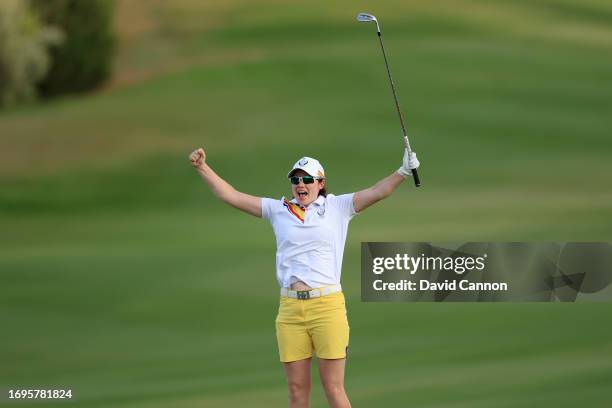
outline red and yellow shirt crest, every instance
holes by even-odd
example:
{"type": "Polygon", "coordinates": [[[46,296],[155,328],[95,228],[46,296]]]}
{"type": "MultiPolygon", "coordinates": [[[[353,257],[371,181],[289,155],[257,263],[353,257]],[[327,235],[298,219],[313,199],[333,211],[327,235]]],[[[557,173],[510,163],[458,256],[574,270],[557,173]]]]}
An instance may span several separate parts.
{"type": "Polygon", "coordinates": [[[304,221],[305,209],[297,203],[293,203],[284,198],[283,203],[283,204],[292,215],[293,215],[303,223],[304,223],[304,221]]]}

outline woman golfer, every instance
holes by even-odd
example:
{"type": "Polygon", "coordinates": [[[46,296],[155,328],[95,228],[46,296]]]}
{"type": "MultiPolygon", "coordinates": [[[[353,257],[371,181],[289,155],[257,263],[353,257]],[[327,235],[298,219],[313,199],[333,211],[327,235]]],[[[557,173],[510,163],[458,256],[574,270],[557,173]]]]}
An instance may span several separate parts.
{"type": "Polygon", "coordinates": [[[256,197],[238,191],[216,174],[205,162],[205,151],[201,148],[191,153],[189,157],[193,166],[219,199],[236,208],[257,217],[264,218],[271,223],[277,241],[276,274],[281,290],[280,304],[276,321],[276,331],[280,359],[283,363],[288,382],[290,407],[308,407],[310,402],[311,376],[311,360],[313,352],[317,355],[321,379],[330,407],[351,407],[344,389],[344,373],[349,341],[349,331],[344,296],[340,285],[341,267],[348,225],[351,218],[373,204],[389,196],[419,164],[415,154],[405,151],[402,165],[397,171],[368,188],[355,193],[339,195],[327,194],[325,187],[326,179],[324,169],[318,161],[309,157],[304,157],[297,161],[288,175],[292,190],[292,198],[273,199],[256,197]]]}

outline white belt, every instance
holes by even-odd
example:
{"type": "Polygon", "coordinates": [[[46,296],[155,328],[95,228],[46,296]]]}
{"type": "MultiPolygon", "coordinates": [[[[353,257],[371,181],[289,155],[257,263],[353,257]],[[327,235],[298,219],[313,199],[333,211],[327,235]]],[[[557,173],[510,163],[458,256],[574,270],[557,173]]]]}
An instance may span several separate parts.
{"type": "Polygon", "coordinates": [[[281,288],[281,296],[285,296],[291,298],[301,299],[303,300],[312,298],[325,296],[342,291],[341,285],[337,284],[337,285],[328,286],[309,290],[299,291],[293,290],[286,288],[281,288]]]}

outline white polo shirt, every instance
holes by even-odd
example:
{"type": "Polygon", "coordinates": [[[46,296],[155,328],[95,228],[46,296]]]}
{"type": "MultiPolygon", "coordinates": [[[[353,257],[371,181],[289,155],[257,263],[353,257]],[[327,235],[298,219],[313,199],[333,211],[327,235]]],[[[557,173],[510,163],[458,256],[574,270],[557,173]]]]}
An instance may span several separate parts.
{"type": "Polygon", "coordinates": [[[279,200],[267,198],[262,198],[262,217],[270,222],[274,231],[277,243],[276,264],[277,281],[281,287],[289,287],[293,282],[300,280],[314,288],[331,285],[340,284],[342,260],[349,222],[356,213],[353,203],[353,193],[336,196],[330,193],[326,197],[320,196],[306,208],[298,204],[295,199],[289,201],[284,197],[279,200]]]}

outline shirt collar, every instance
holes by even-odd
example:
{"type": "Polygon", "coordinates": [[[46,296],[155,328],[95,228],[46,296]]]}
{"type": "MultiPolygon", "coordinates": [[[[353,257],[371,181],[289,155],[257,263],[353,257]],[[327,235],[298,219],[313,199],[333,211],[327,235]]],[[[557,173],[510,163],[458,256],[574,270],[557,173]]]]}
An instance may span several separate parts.
{"type": "MultiPolygon", "coordinates": [[[[325,197],[321,195],[319,195],[316,200],[312,203],[310,204],[315,204],[319,206],[323,205],[325,201],[325,197]]],[[[292,203],[297,204],[301,206],[297,201],[295,198],[294,198],[289,201],[292,203]]]]}

